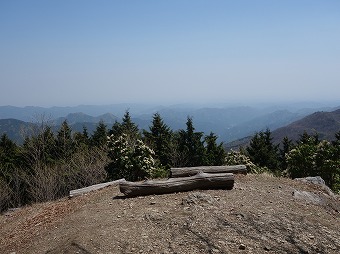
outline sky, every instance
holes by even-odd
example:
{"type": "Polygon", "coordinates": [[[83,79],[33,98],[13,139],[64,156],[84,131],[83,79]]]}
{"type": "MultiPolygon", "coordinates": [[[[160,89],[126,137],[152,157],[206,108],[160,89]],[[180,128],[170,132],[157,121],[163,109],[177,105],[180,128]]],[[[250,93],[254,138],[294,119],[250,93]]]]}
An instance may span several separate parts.
{"type": "Polygon", "coordinates": [[[166,104],[183,103],[238,102],[246,104],[255,101],[315,101],[340,100],[340,1],[334,0],[181,0],[162,1],[158,0],[64,0],[52,1],[0,0],[0,105],[27,106],[58,106],[99,105],[122,103],[145,103],[166,104]]]}

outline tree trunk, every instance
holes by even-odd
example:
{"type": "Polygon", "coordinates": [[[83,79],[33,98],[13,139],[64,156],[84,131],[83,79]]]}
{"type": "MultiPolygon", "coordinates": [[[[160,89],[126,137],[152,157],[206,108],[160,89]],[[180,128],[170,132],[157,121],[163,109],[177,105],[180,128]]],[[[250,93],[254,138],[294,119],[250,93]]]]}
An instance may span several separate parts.
{"type": "Polygon", "coordinates": [[[181,177],[193,176],[200,172],[209,173],[233,173],[238,174],[236,173],[243,174],[247,174],[247,169],[245,165],[235,165],[233,166],[208,166],[192,167],[172,168],[170,173],[172,178],[181,177]]]}
{"type": "Polygon", "coordinates": [[[202,173],[202,172],[190,177],[176,178],[170,178],[166,180],[162,181],[153,181],[151,180],[143,182],[130,182],[126,181],[119,184],[120,190],[125,195],[130,197],[141,196],[156,194],[164,194],[178,192],[189,191],[197,189],[232,189],[234,184],[234,175],[231,173],[214,174],[202,173]]]}

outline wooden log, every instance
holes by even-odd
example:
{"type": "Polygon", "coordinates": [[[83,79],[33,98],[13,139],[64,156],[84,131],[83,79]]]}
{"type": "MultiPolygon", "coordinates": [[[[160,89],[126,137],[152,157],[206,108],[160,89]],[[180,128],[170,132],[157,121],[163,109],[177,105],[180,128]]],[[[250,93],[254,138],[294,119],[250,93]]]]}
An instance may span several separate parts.
{"type": "Polygon", "coordinates": [[[179,177],[185,177],[194,175],[198,173],[198,172],[211,173],[226,173],[243,174],[247,174],[247,169],[245,165],[235,165],[231,166],[206,166],[192,167],[172,168],[170,170],[170,177],[174,178],[179,177]]]}
{"type": "Polygon", "coordinates": [[[189,177],[177,178],[170,178],[166,180],[160,181],[156,181],[150,180],[142,182],[130,182],[126,181],[119,184],[120,191],[125,195],[130,197],[141,196],[156,194],[164,194],[178,192],[189,191],[197,189],[232,189],[234,184],[234,176],[232,173],[212,174],[204,173],[200,172],[194,176],[189,177]]]}
{"type": "Polygon", "coordinates": [[[81,195],[92,191],[97,190],[110,186],[118,185],[120,183],[125,181],[125,179],[119,179],[114,181],[102,183],[86,187],[80,189],[72,190],[70,191],[69,196],[70,198],[73,197],[81,195]]]}

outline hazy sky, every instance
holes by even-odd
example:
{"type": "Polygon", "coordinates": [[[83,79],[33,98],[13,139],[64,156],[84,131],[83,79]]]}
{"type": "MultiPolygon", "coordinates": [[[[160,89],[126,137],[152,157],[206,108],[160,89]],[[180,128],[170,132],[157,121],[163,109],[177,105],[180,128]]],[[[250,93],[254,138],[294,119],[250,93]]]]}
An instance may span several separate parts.
{"type": "Polygon", "coordinates": [[[303,100],[340,100],[340,0],[334,0],[204,0],[152,0],[109,0],[105,1],[65,0],[46,1],[26,0],[0,0],[0,105],[72,106],[82,104],[111,104],[124,102],[175,103],[191,102],[266,101],[303,100]]]}

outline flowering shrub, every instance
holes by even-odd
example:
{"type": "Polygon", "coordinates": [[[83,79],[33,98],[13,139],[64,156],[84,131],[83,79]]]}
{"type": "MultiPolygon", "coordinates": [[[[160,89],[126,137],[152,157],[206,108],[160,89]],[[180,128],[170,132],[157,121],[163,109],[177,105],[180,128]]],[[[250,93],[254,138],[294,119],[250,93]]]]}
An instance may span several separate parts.
{"type": "Polygon", "coordinates": [[[142,180],[151,176],[155,170],[155,162],[153,158],[154,154],[153,150],[144,144],[142,140],[137,139],[136,142],[129,142],[128,136],[124,133],[116,139],[113,135],[108,137],[108,141],[109,157],[112,160],[106,168],[108,175],[109,179],[115,179],[124,178],[130,181],[142,180]]]}
{"type": "Polygon", "coordinates": [[[260,173],[264,170],[261,170],[261,168],[256,166],[250,159],[249,157],[242,153],[238,151],[234,151],[232,150],[226,154],[225,163],[227,165],[246,165],[247,169],[248,172],[253,173],[260,173]]]}
{"type": "Polygon", "coordinates": [[[302,143],[295,148],[290,151],[286,156],[287,161],[288,165],[288,170],[290,177],[294,178],[298,177],[315,176],[321,176],[325,181],[328,186],[334,190],[337,190],[339,187],[340,163],[339,154],[339,147],[337,143],[333,145],[329,142],[324,140],[316,144],[310,143],[302,143]]]}
{"type": "Polygon", "coordinates": [[[312,144],[302,144],[291,150],[287,155],[286,153],[286,158],[288,165],[288,170],[290,177],[295,178],[300,177],[311,176],[315,176],[315,162],[314,158],[316,150],[316,146],[312,144]]]}

